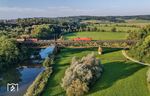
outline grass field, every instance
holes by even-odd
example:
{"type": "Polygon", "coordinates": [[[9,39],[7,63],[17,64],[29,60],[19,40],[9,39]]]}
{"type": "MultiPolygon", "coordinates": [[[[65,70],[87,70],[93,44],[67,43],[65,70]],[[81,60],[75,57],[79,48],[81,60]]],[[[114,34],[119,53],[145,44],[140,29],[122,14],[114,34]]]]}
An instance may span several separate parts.
{"type": "Polygon", "coordinates": [[[43,95],[44,96],[64,96],[65,94],[64,90],[61,88],[60,83],[66,69],[69,65],[72,57],[75,56],[81,57],[91,52],[95,52],[96,56],[101,59],[102,63],[103,65],[104,63],[104,70],[105,70],[102,76],[94,85],[90,87],[90,90],[88,94],[85,95],[92,96],[149,96],[150,92],[149,94],[146,81],[146,75],[147,67],[144,67],[140,65],[136,64],[126,60],[123,56],[120,49],[104,49],[104,54],[100,56],[97,53],[97,49],[93,48],[85,49],[78,49],[64,48],[66,49],[62,49],[60,54],[58,55],[55,63],[53,66],[54,69],[53,74],[49,79],[47,87],[43,95]]]}
{"type": "Polygon", "coordinates": [[[71,39],[79,37],[89,37],[94,39],[92,40],[119,40],[126,39],[128,35],[127,33],[115,32],[75,32],[77,33],[72,33],[65,35],[66,40],[67,39],[71,39]]]}
{"type": "Polygon", "coordinates": [[[89,25],[88,27],[92,28],[96,27],[98,29],[104,30],[110,32],[111,32],[112,28],[114,28],[115,27],[117,31],[122,32],[128,32],[129,30],[133,31],[137,31],[141,28],[133,27],[132,26],[133,24],[130,25],[125,23],[120,24],[114,23],[116,24],[99,24],[89,25]],[[126,27],[123,26],[127,25],[126,26],[126,27]]]}

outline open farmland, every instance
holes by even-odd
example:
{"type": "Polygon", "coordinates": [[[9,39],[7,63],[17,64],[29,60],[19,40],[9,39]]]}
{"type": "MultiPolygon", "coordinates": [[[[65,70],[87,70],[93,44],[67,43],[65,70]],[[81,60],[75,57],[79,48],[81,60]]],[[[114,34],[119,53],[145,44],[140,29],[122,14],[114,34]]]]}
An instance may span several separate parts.
{"type": "Polygon", "coordinates": [[[89,37],[93,39],[94,40],[122,40],[127,38],[128,34],[129,33],[125,33],[113,32],[77,32],[75,33],[71,33],[64,36],[65,38],[70,40],[74,38],[81,37],[89,37]]]}

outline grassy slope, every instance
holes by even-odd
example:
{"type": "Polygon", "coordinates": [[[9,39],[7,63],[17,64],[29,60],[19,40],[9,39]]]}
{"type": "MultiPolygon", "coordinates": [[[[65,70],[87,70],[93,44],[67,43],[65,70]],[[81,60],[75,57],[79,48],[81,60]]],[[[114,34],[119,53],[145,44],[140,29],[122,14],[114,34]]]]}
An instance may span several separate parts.
{"type": "MultiPolygon", "coordinates": [[[[101,59],[103,64],[104,64],[104,68],[105,70],[101,78],[101,79],[98,80],[95,85],[92,86],[90,92],[86,95],[93,96],[149,96],[148,90],[146,84],[146,73],[147,69],[145,66],[145,68],[140,65],[126,61],[126,60],[122,55],[120,50],[112,49],[105,49],[104,51],[104,55],[100,56],[96,55],[98,56],[96,57],[101,59]]],[[[64,90],[61,88],[60,83],[65,71],[69,64],[72,57],[75,56],[81,57],[93,51],[97,54],[97,49],[91,49],[93,48],[87,49],[73,49],[65,48],[67,49],[62,49],[61,53],[57,56],[57,58],[56,62],[54,66],[54,72],[50,79],[49,77],[49,82],[43,96],[57,96],[65,94],[64,90]]]]}
{"type": "MultiPolygon", "coordinates": [[[[94,26],[99,29],[103,30],[107,30],[109,33],[113,27],[115,27],[117,31],[124,32],[128,32],[128,30],[130,30],[135,31],[133,30],[138,31],[139,29],[140,28],[132,27],[124,27],[116,26],[117,22],[116,24],[107,24],[107,26],[104,25],[106,24],[99,25],[95,25],[97,24],[93,25],[95,26],[91,25],[88,27],[94,28],[94,26]]],[[[127,24],[123,23],[125,24],[123,25],[129,25],[127,24]]],[[[122,24],[117,24],[120,25],[122,24]]]]}
{"type": "Polygon", "coordinates": [[[112,32],[76,32],[78,33],[73,33],[65,35],[66,40],[67,39],[70,39],[78,37],[90,37],[94,39],[95,40],[119,40],[126,39],[126,38],[128,34],[126,33],[112,32]]]}

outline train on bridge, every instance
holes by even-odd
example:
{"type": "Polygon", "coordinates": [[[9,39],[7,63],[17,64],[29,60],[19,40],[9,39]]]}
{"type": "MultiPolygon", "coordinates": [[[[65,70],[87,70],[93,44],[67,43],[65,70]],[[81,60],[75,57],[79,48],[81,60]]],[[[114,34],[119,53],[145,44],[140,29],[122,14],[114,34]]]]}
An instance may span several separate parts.
{"type": "MultiPolygon", "coordinates": [[[[37,38],[19,38],[15,40],[18,42],[27,42],[25,41],[30,42],[34,42],[32,43],[40,41],[44,41],[45,40],[41,40],[37,38]]],[[[87,38],[83,37],[85,38],[81,37],[83,38],[77,37],[79,38],[74,38],[70,41],[92,41],[94,39],[91,38],[87,38]]]]}

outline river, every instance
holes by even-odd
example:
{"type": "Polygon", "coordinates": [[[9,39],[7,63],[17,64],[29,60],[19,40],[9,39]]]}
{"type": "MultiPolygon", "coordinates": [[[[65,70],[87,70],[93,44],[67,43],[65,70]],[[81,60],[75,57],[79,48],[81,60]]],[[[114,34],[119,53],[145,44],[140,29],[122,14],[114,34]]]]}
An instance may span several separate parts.
{"type": "MultiPolygon", "coordinates": [[[[38,63],[33,64],[32,60],[31,59],[29,63],[27,60],[28,64],[20,64],[22,65],[16,68],[11,68],[8,70],[4,72],[0,73],[0,96],[23,96],[23,95],[26,91],[27,89],[32,83],[35,79],[44,69],[41,64],[36,64],[38,63]],[[8,91],[7,86],[8,88],[7,84],[9,83],[13,83],[18,84],[18,91],[12,92],[8,91]]],[[[47,47],[46,49],[42,49],[38,52],[40,57],[41,57],[41,60],[33,60],[33,61],[37,61],[40,62],[43,58],[43,60],[50,54],[51,54],[54,48],[53,46],[51,47],[47,47]]]]}

